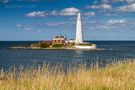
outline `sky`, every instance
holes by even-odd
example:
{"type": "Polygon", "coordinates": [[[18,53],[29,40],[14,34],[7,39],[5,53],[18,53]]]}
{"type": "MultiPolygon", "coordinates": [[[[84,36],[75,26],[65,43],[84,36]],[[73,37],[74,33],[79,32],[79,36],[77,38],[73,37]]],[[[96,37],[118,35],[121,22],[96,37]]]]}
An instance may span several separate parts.
{"type": "Polygon", "coordinates": [[[135,0],[0,0],[0,41],[29,41],[46,40],[50,40],[54,37],[53,36],[66,34],[67,38],[70,39],[74,39],[75,37],[76,23],[77,13],[81,11],[82,17],[84,36],[84,40],[135,40],[135,0]]]}

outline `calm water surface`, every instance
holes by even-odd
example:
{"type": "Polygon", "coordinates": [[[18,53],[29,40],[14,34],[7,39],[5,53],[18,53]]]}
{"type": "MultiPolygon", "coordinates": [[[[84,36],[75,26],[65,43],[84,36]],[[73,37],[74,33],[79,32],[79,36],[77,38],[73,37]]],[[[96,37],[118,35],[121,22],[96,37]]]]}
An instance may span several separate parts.
{"type": "Polygon", "coordinates": [[[89,66],[92,63],[99,63],[99,65],[105,65],[108,63],[110,63],[119,60],[123,60],[123,58],[127,58],[134,59],[135,57],[135,42],[133,41],[95,41],[93,43],[97,44],[97,47],[102,50],[94,51],[74,50],[19,50],[9,49],[9,47],[14,46],[27,46],[34,42],[2,42],[1,40],[0,45],[0,68],[8,68],[13,65],[19,66],[21,65],[25,67],[29,65],[29,66],[34,64],[35,63],[37,65],[41,65],[44,63],[48,63],[52,65],[61,64],[66,67],[70,64],[74,65],[75,66],[79,64],[84,64],[84,63],[89,66]]]}

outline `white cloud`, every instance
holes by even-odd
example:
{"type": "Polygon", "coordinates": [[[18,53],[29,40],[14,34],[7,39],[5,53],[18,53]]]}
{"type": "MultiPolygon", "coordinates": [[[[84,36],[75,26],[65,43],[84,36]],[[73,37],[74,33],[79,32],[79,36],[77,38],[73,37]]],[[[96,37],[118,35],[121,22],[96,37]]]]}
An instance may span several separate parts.
{"type": "Polygon", "coordinates": [[[135,3],[133,3],[131,4],[119,7],[118,10],[131,12],[135,12],[135,3]]]}
{"type": "Polygon", "coordinates": [[[16,27],[19,28],[20,28],[27,31],[33,31],[34,29],[32,25],[27,25],[17,24],[16,27]]]}
{"type": "Polygon", "coordinates": [[[62,26],[60,25],[65,25],[65,22],[49,22],[51,23],[46,23],[46,26],[53,27],[62,26]]]}
{"type": "Polygon", "coordinates": [[[16,27],[20,28],[24,27],[20,24],[17,24],[16,27]]]}
{"type": "Polygon", "coordinates": [[[109,0],[101,0],[101,2],[105,3],[109,3],[109,0]]]}
{"type": "Polygon", "coordinates": [[[80,10],[76,8],[72,7],[68,8],[66,8],[60,11],[60,15],[65,16],[71,16],[76,15],[79,11],[80,13],[80,10]]]}
{"type": "Polygon", "coordinates": [[[0,2],[5,3],[7,3],[11,0],[0,0],[0,2]]]}
{"type": "Polygon", "coordinates": [[[19,24],[15,25],[16,27],[22,30],[31,31],[38,31],[36,29],[40,28],[51,27],[57,27],[66,26],[70,26],[76,23],[71,21],[65,21],[67,22],[63,21],[59,21],[61,22],[50,22],[38,23],[26,24],[28,25],[19,24]]]}
{"type": "Polygon", "coordinates": [[[58,15],[58,12],[55,10],[54,10],[50,12],[50,16],[51,15],[55,16],[58,15]]]}
{"type": "MultiPolygon", "coordinates": [[[[101,3],[111,3],[116,2],[129,3],[135,3],[135,0],[101,0],[101,3]]],[[[98,0],[94,0],[98,2],[100,1],[98,0]]]]}
{"type": "Polygon", "coordinates": [[[113,7],[111,5],[107,4],[102,4],[100,7],[104,9],[111,9],[113,7]]]}
{"type": "MultiPolygon", "coordinates": [[[[20,1],[30,1],[30,2],[38,2],[38,1],[44,1],[44,0],[20,0],[20,1]]],[[[19,0],[18,0],[19,1],[19,0]]]]}
{"type": "Polygon", "coordinates": [[[48,15],[48,13],[43,11],[36,11],[38,12],[34,11],[25,15],[28,17],[44,17],[48,15]]]}
{"type": "Polygon", "coordinates": [[[68,26],[72,25],[76,22],[73,22],[69,21],[71,22],[65,21],[67,22],[62,21],[60,22],[48,22],[43,24],[42,26],[43,26],[47,27],[45,26],[50,27],[55,27],[68,26]]]}
{"type": "Polygon", "coordinates": [[[95,16],[95,12],[86,12],[85,15],[90,16],[95,16]]]}
{"type": "Polygon", "coordinates": [[[135,0],[112,0],[115,2],[122,2],[131,3],[135,3],[135,0]]]}
{"type": "Polygon", "coordinates": [[[113,13],[111,12],[107,12],[103,14],[106,16],[118,16],[120,14],[117,12],[113,13]]]}
{"type": "Polygon", "coordinates": [[[26,26],[24,29],[27,31],[33,31],[33,28],[31,27],[26,26]]]}
{"type": "Polygon", "coordinates": [[[105,4],[98,5],[86,6],[86,8],[97,9],[111,9],[113,7],[111,5],[107,4],[103,3],[105,4]]]}
{"type": "MultiPolygon", "coordinates": [[[[23,1],[27,1],[27,2],[39,2],[39,1],[45,1],[45,0],[13,0],[13,1],[23,2],[23,1]]],[[[6,1],[12,1],[12,0],[0,0],[0,1],[5,1],[6,2],[6,1]]],[[[46,0],[47,1],[47,0],[46,0]]],[[[48,1],[49,1],[49,0],[48,1]]]]}
{"type": "Polygon", "coordinates": [[[80,13],[80,10],[76,8],[72,7],[68,8],[67,8],[60,10],[62,11],[58,11],[54,10],[49,12],[41,11],[34,11],[27,14],[25,15],[28,17],[44,17],[49,15],[52,16],[50,15],[55,16],[73,16],[77,14],[79,11],[80,13]]]}
{"type": "Polygon", "coordinates": [[[108,24],[122,24],[126,23],[126,20],[124,19],[118,19],[120,20],[115,19],[115,20],[112,19],[108,21],[108,24]]]}

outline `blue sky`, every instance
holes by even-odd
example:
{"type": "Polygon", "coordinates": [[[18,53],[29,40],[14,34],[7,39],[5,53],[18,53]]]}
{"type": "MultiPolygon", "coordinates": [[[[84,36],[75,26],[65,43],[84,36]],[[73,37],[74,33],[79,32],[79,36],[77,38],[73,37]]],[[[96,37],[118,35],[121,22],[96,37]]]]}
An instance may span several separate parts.
{"type": "Polygon", "coordinates": [[[62,34],[66,34],[68,38],[75,38],[76,13],[81,12],[82,14],[83,23],[84,37],[85,40],[135,40],[135,0],[0,0],[0,41],[23,41],[28,40],[26,41],[33,40],[45,40],[52,39],[53,36],[62,34]]]}

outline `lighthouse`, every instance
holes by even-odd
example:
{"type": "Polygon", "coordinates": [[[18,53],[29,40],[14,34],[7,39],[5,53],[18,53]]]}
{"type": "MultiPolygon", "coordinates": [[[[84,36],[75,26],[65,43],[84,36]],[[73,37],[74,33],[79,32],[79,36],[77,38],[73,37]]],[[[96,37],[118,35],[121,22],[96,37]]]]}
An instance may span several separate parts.
{"type": "Polygon", "coordinates": [[[75,48],[77,49],[81,49],[92,50],[96,50],[96,44],[94,44],[87,42],[83,42],[83,28],[81,16],[81,13],[78,13],[77,16],[76,29],[76,34],[75,45],[76,43],[75,48]]]}
{"type": "Polygon", "coordinates": [[[81,17],[81,13],[79,12],[77,16],[76,29],[76,38],[75,42],[76,44],[80,44],[83,43],[83,29],[81,17]]]}

